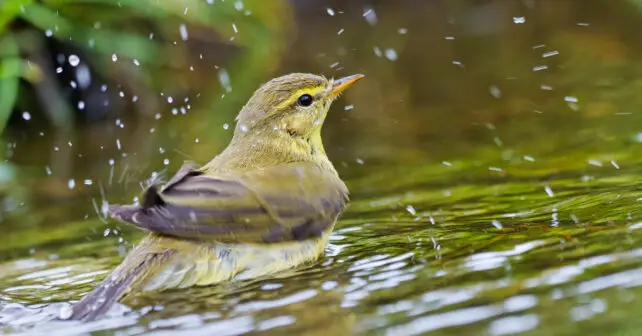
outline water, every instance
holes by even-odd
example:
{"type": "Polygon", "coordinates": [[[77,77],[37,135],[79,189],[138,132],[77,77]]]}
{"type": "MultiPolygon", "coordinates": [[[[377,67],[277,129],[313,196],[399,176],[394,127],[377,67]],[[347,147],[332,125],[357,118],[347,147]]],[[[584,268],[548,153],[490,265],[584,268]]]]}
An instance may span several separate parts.
{"type": "MultiPolygon", "coordinates": [[[[2,234],[0,238],[0,326],[5,333],[58,334],[98,332],[119,335],[142,334],[161,335],[184,329],[196,334],[346,334],[523,335],[636,334],[642,329],[637,313],[642,307],[642,229],[640,180],[642,176],[642,100],[638,99],[641,50],[638,46],[639,11],[632,1],[560,1],[450,1],[375,3],[360,1],[349,6],[326,0],[313,5],[296,0],[293,14],[299,31],[283,54],[280,69],[267,71],[269,60],[251,67],[264,69],[267,78],[291,71],[322,72],[331,77],[363,72],[367,76],[334,104],[323,134],[328,153],[351,190],[351,200],[320,262],[275,277],[143,296],[136,307],[116,306],[106,319],[89,323],[47,321],[98,284],[144,234],[133,228],[103,219],[103,202],[133,202],[146,178],[175,171],[186,158],[205,162],[223,148],[231,136],[234,115],[248,95],[234,69],[222,63],[199,76],[212,76],[207,87],[197,80],[191,91],[158,94],[158,110],[139,119],[126,112],[119,120],[79,125],[74,132],[56,132],[42,126],[35,111],[4,139],[5,162],[0,167],[2,234]]],[[[199,38],[198,30],[189,27],[189,42],[199,38]]],[[[247,29],[238,21],[239,35],[247,29]]],[[[255,88],[263,79],[245,85],[255,88]]],[[[244,1],[243,9],[252,10],[251,4],[244,1]]]]}

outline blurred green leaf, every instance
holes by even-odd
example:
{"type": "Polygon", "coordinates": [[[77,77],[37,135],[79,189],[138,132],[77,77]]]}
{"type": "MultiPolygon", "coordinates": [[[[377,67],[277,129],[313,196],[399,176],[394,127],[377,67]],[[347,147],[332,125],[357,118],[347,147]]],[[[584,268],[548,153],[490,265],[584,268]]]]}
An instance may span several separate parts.
{"type": "Polygon", "coordinates": [[[21,61],[18,57],[18,48],[15,40],[11,34],[0,40],[0,50],[2,51],[0,55],[0,132],[4,129],[12,111],[18,95],[19,82],[22,66],[21,61]]]}
{"type": "Polygon", "coordinates": [[[21,10],[27,5],[33,2],[33,0],[4,0],[0,2],[0,35],[4,31],[5,27],[16,17],[20,14],[21,10]]]}
{"type": "Polygon", "coordinates": [[[77,24],[59,15],[53,10],[43,5],[36,3],[32,3],[21,16],[38,28],[44,31],[51,31],[54,37],[69,38],[77,43],[87,43],[90,48],[106,54],[116,53],[127,57],[147,61],[151,61],[156,59],[159,51],[156,45],[148,39],[144,37],[110,30],[95,30],[89,27],[77,24]]]}

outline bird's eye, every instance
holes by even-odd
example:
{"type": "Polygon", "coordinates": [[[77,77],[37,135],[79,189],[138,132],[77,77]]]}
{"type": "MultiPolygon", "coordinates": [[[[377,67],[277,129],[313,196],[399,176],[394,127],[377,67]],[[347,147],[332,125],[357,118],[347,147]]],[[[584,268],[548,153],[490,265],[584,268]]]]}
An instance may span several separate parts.
{"type": "Polygon", "coordinates": [[[313,98],[311,95],[307,94],[304,94],[300,96],[297,101],[298,105],[305,107],[306,107],[310,106],[313,102],[313,98]]]}

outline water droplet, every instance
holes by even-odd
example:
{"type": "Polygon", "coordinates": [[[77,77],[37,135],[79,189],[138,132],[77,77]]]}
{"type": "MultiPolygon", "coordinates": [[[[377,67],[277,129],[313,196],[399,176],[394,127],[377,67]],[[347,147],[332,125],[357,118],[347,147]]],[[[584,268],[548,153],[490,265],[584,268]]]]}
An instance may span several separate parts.
{"type": "Polygon", "coordinates": [[[390,48],[389,48],[385,50],[385,57],[391,61],[396,61],[398,56],[397,53],[394,49],[390,48]]]}
{"type": "Polygon", "coordinates": [[[223,128],[224,130],[228,130],[229,128],[229,126],[226,122],[224,125],[223,123],[223,128]]]}
{"type": "Polygon", "coordinates": [[[78,56],[74,54],[73,54],[69,56],[68,60],[69,64],[73,67],[76,67],[80,62],[80,60],[78,56]]]}
{"type": "Polygon", "coordinates": [[[491,224],[498,229],[503,229],[503,225],[498,221],[497,220],[493,220],[492,219],[491,224]]]}
{"type": "Polygon", "coordinates": [[[364,160],[360,158],[358,158],[355,160],[357,164],[363,165],[364,164],[364,160]]]}
{"type": "Polygon", "coordinates": [[[492,84],[489,88],[489,91],[492,96],[496,98],[500,98],[501,96],[501,91],[497,86],[493,85],[492,84]]]}
{"type": "Polygon", "coordinates": [[[24,111],[22,114],[22,118],[25,120],[29,121],[31,119],[31,115],[28,111],[24,111]]]}
{"type": "Polygon", "coordinates": [[[165,158],[163,161],[164,166],[165,165],[169,165],[170,162],[169,159],[165,158]]]}
{"type": "Polygon", "coordinates": [[[63,72],[63,68],[61,67],[57,67],[56,69],[56,73],[59,74],[63,72]]]}
{"type": "Polygon", "coordinates": [[[172,102],[173,104],[173,97],[169,96],[167,98],[167,102],[171,104],[172,102]]]}
{"type": "Polygon", "coordinates": [[[513,17],[513,22],[516,24],[522,24],[526,22],[526,18],[524,17],[513,17]]]}
{"type": "Polygon", "coordinates": [[[354,105],[346,105],[344,108],[344,110],[352,110],[354,107],[354,105]]]}
{"type": "Polygon", "coordinates": [[[599,167],[602,167],[602,162],[595,160],[588,160],[588,164],[599,167]]]}
{"type": "Polygon", "coordinates": [[[542,54],[542,57],[545,58],[557,55],[560,53],[556,50],[553,51],[547,52],[542,54]]]}
{"type": "Polygon", "coordinates": [[[49,30],[49,29],[45,31],[46,38],[47,37],[51,37],[53,34],[52,30],[49,30]]]}
{"type": "Polygon", "coordinates": [[[132,59],[134,60],[132,61],[134,65],[139,66],[140,66],[140,62],[136,59],[132,59]]]}
{"type": "Polygon", "coordinates": [[[414,207],[411,205],[407,205],[405,208],[407,212],[414,216],[416,215],[416,211],[414,207]]]}
{"type": "Polygon", "coordinates": [[[545,186],[545,191],[549,197],[554,197],[554,194],[552,190],[549,186],[545,186]]]}
{"type": "Polygon", "coordinates": [[[85,185],[92,185],[93,183],[94,182],[90,179],[85,179],[84,182],[85,185]]]}
{"type": "Polygon", "coordinates": [[[399,34],[403,35],[407,34],[408,31],[407,28],[399,28],[398,31],[399,34]]]}
{"type": "Polygon", "coordinates": [[[212,5],[214,2],[214,0],[206,0],[206,3],[212,5]]]}
{"type": "Polygon", "coordinates": [[[83,101],[79,101],[78,104],[78,108],[79,110],[83,110],[85,107],[85,102],[83,101]]]}
{"type": "Polygon", "coordinates": [[[89,69],[87,65],[83,64],[80,64],[77,68],[76,73],[76,77],[78,84],[80,88],[85,89],[91,84],[91,74],[89,69]]]}
{"type": "Polygon", "coordinates": [[[377,57],[381,57],[382,55],[381,50],[378,48],[380,47],[374,46],[373,49],[374,52],[377,57]]]}
{"type": "Polygon", "coordinates": [[[219,80],[226,92],[231,92],[232,90],[230,79],[228,72],[224,69],[220,69],[218,72],[219,80]]]}
{"type": "Polygon", "coordinates": [[[335,13],[333,9],[328,7],[327,9],[326,7],[326,13],[327,11],[328,15],[333,16],[335,15],[335,13]]]}
{"type": "Polygon", "coordinates": [[[119,57],[115,54],[112,54],[112,60],[113,62],[117,62],[118,58],[119,57]]]}
{"type": "Polygon", "coordinates": [[[374,25],[377,23],[378,19],[376,14],[373,8],[369,7],[365,7],[363,12],[363,16],[370,25],[374,25]]]}
{"type": "Polygon", "coordinates": [[[337,33],[337,35],[339,35],[343,33],[344,31],[344,30],[342,27],[337,33]]]}
{"type": "Polygon", "coordinates": [[[235,33],[238,33],[238,31],[237,27],[235,23],[232,23],[232,26],[235,33]]]}
{"type": "Polygon", "coordinates": [[[244,5],[242,1],[236,1],[234,4],[235,9],[238,11],[242,11],[244,9],[244,5]]]}
{"type": "Polygon", "coordinates": [[[75,188],[76,183],[75,182],[73,179],[70,179],[68,182],[68,187],[70,190],[75,188]]]}
{"type": "Polygon", "coordinates": [[[187,41],[188,39],[189,38],[187,29],[185,24],[181,24],[179,27],[179,31],[182,39],[183,41],[187,41]]]}

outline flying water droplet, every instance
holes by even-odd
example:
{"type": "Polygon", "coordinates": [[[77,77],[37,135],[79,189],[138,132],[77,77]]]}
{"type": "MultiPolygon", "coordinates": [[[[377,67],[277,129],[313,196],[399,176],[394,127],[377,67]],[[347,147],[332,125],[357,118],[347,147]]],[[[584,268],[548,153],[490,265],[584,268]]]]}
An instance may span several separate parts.
{"type": "Polygon", "coordinates": [[[224,69],[220,69],[218,72],[219,80],[226,92],[231,92],[232,90],[230,79],[228,72],[224,69]]]}
{"type": "Polygon", "coordinates": [[[417,213],[415,208],[411,205],[407,205],[405,208],[407,212],[411,214],[413,216],[417,215],[415,214],[417,213]]]}
{"type": "Polygon", "coordinates": [[[392,61],[396,61],[398,56],[396,51],[394,49],[390,48],[389,48],[385,50],[385,55],[388,60],[392,61]]]}
{"type": "Polygon", "coordinates": [[[189,38],[189,37],[186,25],[185,24],[181,24],[179,27],[179,31],[182,39],[183,41],[187,41],[189,38]]]}
{"type": "Polygon", "coordinates": [[[363,12],[363,16],[370,25],[374,25],[377,23],[378,19],[376,14],[373,8],[369,7],[365,7],[363,12]]]}
{"type": "Polygon", "coordinates": [[[28,111],[24,111],[22,114],[22,118],[27,121],[29,121],[31,119],[31,115],[28,111]]]}
{"type": "Polygon", "coordinates": [[[503,225],[498,221],[496,220],[492,220],[491,224],[498,229],[503,229],[503,225]]]}
{"type": "Polygon", "coordinates": [[[74,67],[78,66],[78,65],[80,62],[80,60],[78,56],[74,54],[73,54],[69,56],[68,61],[71,66],[74,67]]]}

